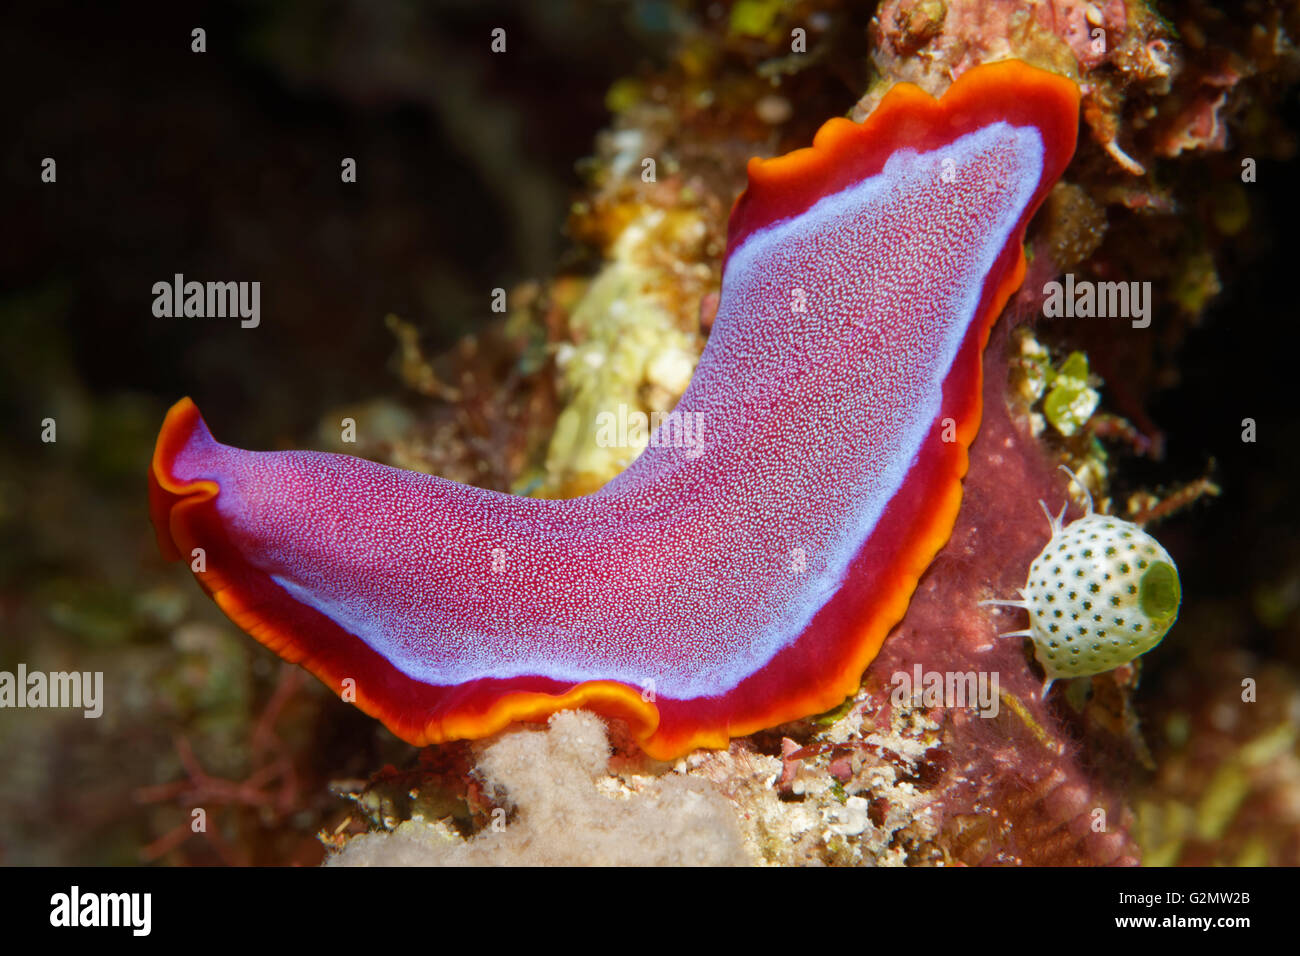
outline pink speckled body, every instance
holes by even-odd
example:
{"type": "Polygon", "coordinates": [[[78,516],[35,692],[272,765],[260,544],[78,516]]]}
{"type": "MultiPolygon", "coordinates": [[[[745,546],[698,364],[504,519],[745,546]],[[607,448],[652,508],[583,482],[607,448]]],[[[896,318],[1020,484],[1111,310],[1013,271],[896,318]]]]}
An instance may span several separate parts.
{"type": "Polygon", "coordinates": [[[721,694],[760,668],[797,636],[835,590],[935,421],[943,379],[975,313],[983,280],[1040,179],[1042,149],[1036,132],[1002,125],[971,134],[941,153],[895,157],[882,175],[822,201],[803,216],[755,234],[731,254],[713,335],[677,411],[703,422],[704,451],[653,445],[604,489],[580,499],[545,501],[491,492],[354,458],[314,453],[246,453],[199,436],[176,458],[174,473],[183,480],[217,480],[222,490],[216,505],[250,560],[295,597],[333,619],[413,678],[436,685],[537,674],[563,681],[615,679],[680,699],[721,694]]]}

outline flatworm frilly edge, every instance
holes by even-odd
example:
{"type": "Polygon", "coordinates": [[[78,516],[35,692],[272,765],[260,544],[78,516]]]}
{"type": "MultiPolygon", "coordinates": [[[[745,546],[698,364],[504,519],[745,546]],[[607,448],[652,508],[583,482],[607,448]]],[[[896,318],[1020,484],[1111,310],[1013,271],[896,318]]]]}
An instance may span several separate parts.
{"type": "Polygon", "coordinates": [[[215,442],[192,401],[183,398],[166,415],[149,472],[151,515],[165,556],[191,561],[201,585],[236,624],[288,661],[299,663],[415,746],[490,735],[510,723],[582,706],[625,721],[646,753],[663,760],[831,708],[853,693],[889,631],[903,616],[919,578],[951,533],[981,412],[981,357],[993,323],[1024,275],[1023,236],[1027,223],[1074,153],[1079,93],[1074,82],[1013,60],[970,69],[937,100],[911,84],[896,85],[861,126],[840,117],[823,125],[810,148],[748,164],[749,186],[732,209],[720,305],[708,343],[676,414],[700,416],[704,450],[670,442],[653,445],[602,490],[582,498],[547,501],[495,493],[338,454],[246,452],[215,442]]]}

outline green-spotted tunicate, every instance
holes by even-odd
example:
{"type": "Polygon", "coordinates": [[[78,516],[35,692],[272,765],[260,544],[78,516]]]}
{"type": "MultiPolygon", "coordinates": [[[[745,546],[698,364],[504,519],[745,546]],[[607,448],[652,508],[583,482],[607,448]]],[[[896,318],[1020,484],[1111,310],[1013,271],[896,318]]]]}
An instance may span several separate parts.
{"type": "Polygon", "coordinates": [[[1026,609],[1031,626],[1001,636],[1029,637],[1034,641],[1035,655],[1046,674],[1044,693],[1055,679],[1093,675],[1124,665],[1158,645],[1176,620],[1181,596],[1178,572],[1171,556],[1153,537],[1137,525],[1113,516],[1093,513],[1090,499],[1086,515],[1067,525],[1063,523],[1064,508],[1059,516],[1047,512],[1053,536],[1032,564],[1019,601],[982,601],[1026,609]]]}

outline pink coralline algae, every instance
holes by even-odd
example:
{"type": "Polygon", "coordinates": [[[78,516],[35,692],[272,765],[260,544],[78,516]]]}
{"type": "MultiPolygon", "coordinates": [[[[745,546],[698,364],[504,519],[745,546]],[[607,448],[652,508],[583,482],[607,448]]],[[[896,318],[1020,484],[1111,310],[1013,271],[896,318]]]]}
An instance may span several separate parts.
{"type": "Polygon", "coordinates": [[[1110,38],[1124,30],[1129,21],[1124,1],[1084,2],[1077,0],[1053,0],[1032,4],[1017,0],[888,0],[879,7],[874,21],[879,58],[910,57],[924,49],[927,55],[913,59],[914,69],[924,70],[926,64],[936,59],[955,75],[979,63],[1014,54],[1013,45],[1036,35],[1054,38],[1067,47],[1081,70],[1091,70],[1107,59],[1110,38]]]}
{"type": "Polygon", "coordinates": [[[924,672],[996,672],[1000,697],[997,717],[980,716],[969,709],[950,711],[942,731],[942,776],[932,792],[935,805],[945,817],[958,861],[969,863],[1084,864],[1137,863],[1137,848],[1125,829],[1128,818],[1117,795],[1084,772],[1079,730],[1057,698],[1041,699],[1041,683],[1022,642],[997,640],[996,634],[1018,619],[1011,614],[977,606],[979,601],[1023,586],[1025,569],[1045,543],[1045,522],[1037,500],[1062,501],[1067,483],[1039,442],[1011,418],[1005,398],[1007,325],[985,353],[985,420],[971,451],[971,466],[965,480],[963,507],[950,540],[921,581],[908,612],[868,671],[865,686],[874,698],[888,700],[891,675],[921,666],[924,672]]]}

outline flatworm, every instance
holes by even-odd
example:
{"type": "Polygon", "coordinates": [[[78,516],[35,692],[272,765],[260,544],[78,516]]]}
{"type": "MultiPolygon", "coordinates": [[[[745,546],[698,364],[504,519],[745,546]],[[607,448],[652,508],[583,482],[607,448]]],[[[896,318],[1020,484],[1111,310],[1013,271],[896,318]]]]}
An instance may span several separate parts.
{"type": "Polygon", "coordinates": [[[1067,79],[1010,60],[969,70],[938,101],[911,84],[895,85],[863,125],[837,118],[823,125],[810,148],[748,165],[749,187],[733,207],[719,308],[706,349],[676,411],[703,424],[703,448],[660,441],[595,494],[564,501],[504,495],[339,454],[249,452],[216,443],[190,399],[179,401],[165,418],[150,470],[151,512],[165,555],[191,560],[201,584],[236,624],[286,659],[303,665],[336,691],[353,687],[357,705],[414,745],[486,736],[509,724],[580,706],[625,720],[647,754],[664,759],[831,708],[852,693],[953,525],[981,408],[981,355],[993,322],[1024,275],[1023,237],[1027,222],[1074,153],[1079,90],[1067,79]]]}

